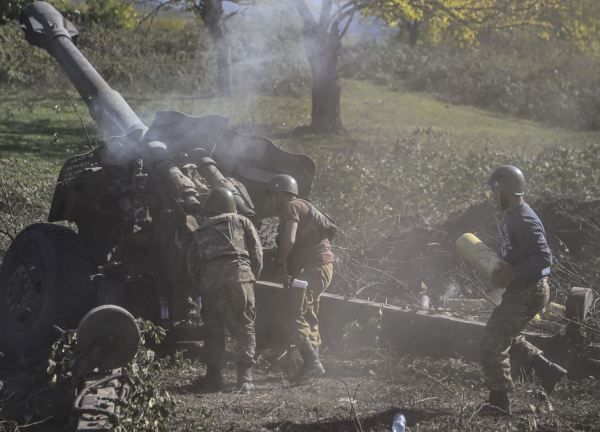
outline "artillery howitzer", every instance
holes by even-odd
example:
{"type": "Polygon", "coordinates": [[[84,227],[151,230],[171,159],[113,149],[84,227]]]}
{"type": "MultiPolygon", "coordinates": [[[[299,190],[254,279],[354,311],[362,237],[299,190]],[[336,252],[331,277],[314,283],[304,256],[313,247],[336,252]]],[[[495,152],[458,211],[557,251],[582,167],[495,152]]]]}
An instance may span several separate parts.
{"type": "Polygon", "coordinates": [[[191,288],[185,269],[185,251],[196,222],[195,218],[210,190],[217,185],[234,191],[238,211],[257,223],[268,212],[263,203],[263,185],[276,173],[289,173],[297,178],[302,196],[309,193],[315,167],[310,157],[283,152],[266,138],[243,135],[227,127],[228,119],[216,116],[197,118],[170,111],[158,112],[150,127],[146,126],[118,92],[112,90],[76,47],[77,32],[73,25],[48,3],[36,2],[26,7],[21,17],[21,24],[28,42],[45,49],[56,59],[85,102],[104,137],[103,142],[91,151],[67,160],[59,174],[48,218],[49,222],[67,221],[76,224],[77,232],[58,224],[36,224],[25,228],[11,245],[2,265],[0,275],[0,347],[5,354],[17,359],[36,351],[52,338],[52,324],[74,326],[95,304],[120,304],[134,314],[165,324],[182,320],[187,310],[184,304],[191,288]]]}
{"type": "MultiPolygon", "coordinates": [[[[90,152],[67,159],[58,177],[47,222],[25,227],[12,243],[0,268],[0,351],[14,362],[24,364],[47,349],[56,337],[55,327],[74,328],[86,313],[98,305],[111,304],[123,306],[135,316],[141,316],[169,328],[188,317],[186,301],[192,290],[185,266],[186,249],[197,225],[198,212],[213,187],[226,187],[234,192],[238,211],[257,223],[270,211],[265,207],[263,185],[279,172],[292,175],[298,180],[301,196],[309,193],[315,169],[311,158],[282,151],[266,138],[243,135],[228,127],[228,118],[216,116],[197,118],[171,111],[158,112],[148,128],[119,93],[110,87],[76,47],[78,33],[74,26],[48,3],[36,2],[25,7],[20,19],[28,43],[45,49],[55,58],[86,104],[103,137],[102,142],[90,152]],[[55,222],[69,222],[78,226],[76,231],[55,222]]],[[[87,317],[88,334],[101,335],[101,320],[87,317]]],[[[103,329],[118,333],[119,327],[103,329]]],[[[138,343],[133,336],[129,344],[138,343]]]]}
{"type": "MultiPolygon", "coordinates": [[[[227,118],[215,116],[195,118],[176,112],[159,112],[148,128],[119,94],[111,89],[76,47],[77,30],[51,6],[42,1],[26,6],[20,20],[28,42],[45,49],[57,60],[87,105],[104,138],[103,142],[91,151],[67,160],[58,177],[47,224],[35,224],[24,229],[11,245],[0,268],[0,351],[13,361],[25,364],[39,352],[44,352],[56,336],[54,326],[73,328],[80,322],[81,367],[84,372],[95,366],[110,370],[124,363],[138,344],[132,315],[114,305],[123,306],[135,316],[143,316],[169,328],[187,317],[186,299],[191,291],[185,268],[185,252],[196,224],[195,216],[212,187],[225,186],[234,192],[239,212],[249,217],[258,225],[263,217],[271,215],[262,195],[263,186],[277,173],[288,173],[297,179],[301,196],[308,196],[315,170],[314,164],[308,157],[284,152],[262,137],[245,136],[227,127],[227,118]],[[77,232],[56,223],[63,221],[76,224],[77,232]],[[110,356],[111,351],[128,355],[110,356]]],[[[477,359],[483,324],[439,314],[410,311],[400,307],[324,294],[321,326],[325,336],[337,337],[345,322],[380,317],[381,336],[396,349],[434,355],[457,355],[471,359],[477,359]]],[[[257,335],[262,339],[277,331],[283,290],[280,284],[259,281],[256,286],[258,316],[257,335]]],[[[540,347],[550,346],[556,341],[539,335],[530,335],[540,347]]],[[[93,396],[89,402],[79,398],[74,403],[94,405],[93,396]]]]}

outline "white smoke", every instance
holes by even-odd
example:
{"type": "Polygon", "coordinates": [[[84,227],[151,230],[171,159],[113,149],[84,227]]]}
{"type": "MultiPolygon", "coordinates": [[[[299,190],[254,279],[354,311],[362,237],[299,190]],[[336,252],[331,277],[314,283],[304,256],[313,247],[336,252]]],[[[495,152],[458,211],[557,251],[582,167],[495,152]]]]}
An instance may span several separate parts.
{"type": "Polygon", "coordinates": [[[446,304],[447,300],[455,298],[460,289],[460,287],[456,282],[452,281],[447,286],[444,293],[440,298],[440,302],[443,307],[446,308],[446,304]]]}

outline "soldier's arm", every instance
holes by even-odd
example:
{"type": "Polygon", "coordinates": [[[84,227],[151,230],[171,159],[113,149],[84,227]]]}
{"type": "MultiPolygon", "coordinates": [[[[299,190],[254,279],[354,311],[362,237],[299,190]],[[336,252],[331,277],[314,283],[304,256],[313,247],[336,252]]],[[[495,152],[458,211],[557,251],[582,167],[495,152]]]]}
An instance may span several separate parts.
{"type": "Polygon", "coordinates": [[[543,227],[534,217],[524,216],[522,221],[515,228],[515,235],[520,247],[524,249],[526,258],[521,262],[515,266],[514,271],[516,280],[524,282],[529,282],[538,279],[542,276],[546,276],[550,273],[550,269],[552,262],[552,258],[550,250],[547,244],[543,227]]]}
{"type": "Polygon", "coordinates": [[[245,226],[245,240],[248,250],[247,248],[250,257],[252,270],[255,276],[258,280],[259,275],[262,270],[263,262],[263,251],[259,236],[254,225],[250,221],[246,219],[244,226],[245,226]]]}
{"type": "Polygon", "coordinates": [[[186,263],[187,275],[190,282],[190,288],[191,294],[196,292],[198,282],[200,278],[199,265],[199,261],[196,249],[197,245],[194,237],[194,239],[191,242],[187,251],[186,256],[186,263]]]}
{"type": "Polygon", "coordinates": [[[288,220],[283,227],[283,231],[280,235],[280,243],[278,251],[278,260],[283,268],[283,273],[287,275],[287,264],[288,258],[291,253],[293,248],[296,241],[296,235],[298,226],[298,222],[295,220],[288,220]]]}

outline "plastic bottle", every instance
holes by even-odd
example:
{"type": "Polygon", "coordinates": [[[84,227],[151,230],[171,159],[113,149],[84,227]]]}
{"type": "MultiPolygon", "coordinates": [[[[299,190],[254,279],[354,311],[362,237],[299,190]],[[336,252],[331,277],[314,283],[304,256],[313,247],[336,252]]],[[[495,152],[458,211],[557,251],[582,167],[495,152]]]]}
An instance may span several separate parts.
{"type": "Polygon", "coordinates": [[[394,418],[392,426],[392,432],[405,432],[406,430],[406,420],[404,415],[400,413],[399,413],[394,416],[394,418]]]}

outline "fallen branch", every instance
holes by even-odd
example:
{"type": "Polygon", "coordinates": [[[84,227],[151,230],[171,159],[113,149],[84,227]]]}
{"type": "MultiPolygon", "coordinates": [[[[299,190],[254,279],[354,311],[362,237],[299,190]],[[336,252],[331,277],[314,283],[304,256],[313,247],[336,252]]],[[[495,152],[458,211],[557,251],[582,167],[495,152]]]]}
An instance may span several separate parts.
{"type": "Polygon", "coordinates": [[[442,382],[436,378],[421,370],[416,368],[413,363],[407,368],[411,369],[417,373],[433,381],[439,385],[447,391],[454,394],[455,392],[442,382]]]}

